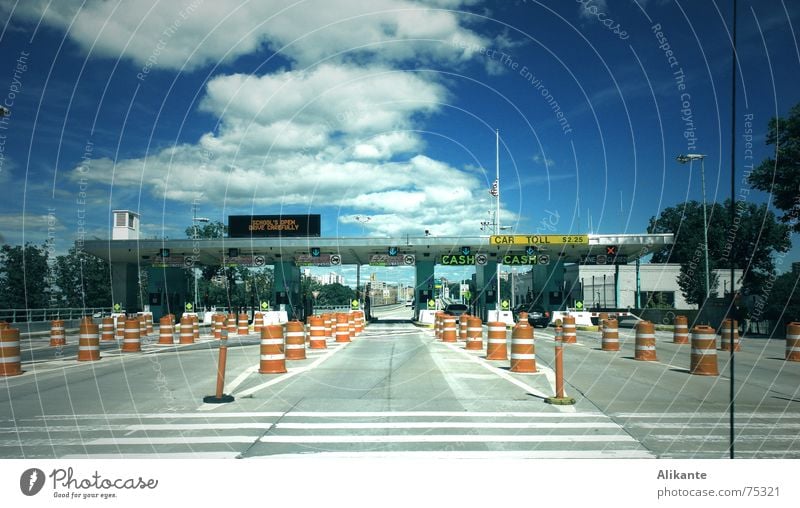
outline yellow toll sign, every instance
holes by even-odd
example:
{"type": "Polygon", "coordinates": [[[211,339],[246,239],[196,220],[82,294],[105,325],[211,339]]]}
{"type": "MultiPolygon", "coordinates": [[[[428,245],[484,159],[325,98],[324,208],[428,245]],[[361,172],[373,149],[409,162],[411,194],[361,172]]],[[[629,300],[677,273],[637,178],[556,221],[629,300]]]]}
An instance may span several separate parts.
{"type": "Polygon", "coordinates": [[[577,244],[588,245],[588,235],[492,235],[490,238],[490,245],[521,245],[525,246],[532,245],[548,245],[577,244]]]}

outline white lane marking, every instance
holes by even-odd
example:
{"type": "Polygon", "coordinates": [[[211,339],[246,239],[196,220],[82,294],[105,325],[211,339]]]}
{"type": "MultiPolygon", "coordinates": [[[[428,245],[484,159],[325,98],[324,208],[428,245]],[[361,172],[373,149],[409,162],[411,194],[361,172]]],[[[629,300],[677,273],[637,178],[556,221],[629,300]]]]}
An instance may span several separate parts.
{"type": "MultiPolygon", "coordinates": [[[[681,422],[667,423],[647,423],[629,422],[629,426],[636,428],[649,429],[678,429],[682,430],[697,429],[704,431],[725,430],[729,430],[729,422],[716,422],[693,423],[693,424],[681,422]]],[[[753,423],[747,422],[736,426],[737,436],[742,432],[755,429],[768,429],[776,431],[781,430],[795,430],[800,429],[800,423],[753,423]]]]}
{"type": "Polygon", "coordinates": [[[553,418],[596,418],[605,419],[609,418],[603,413],[597,412],[579,412],[566,414],[554,412],[472,411],[317,411],[272,411],[270,412],[223,412],[210,414],[198,413],[184,413],[100,414],[52,415],[38,416],[29,420],[23,419],[19,421],[36,421],[89,420],[130,419],[134,420],[149,419],[158,419],[173,420],[186,418],[191,419],[244,418],[277,418],[283,416],[287,418],[366,418],[399,417],[422,417],[435,418],[439,417],[456,418],[525,418],[530,419],[553,418]]]}
{"type": "Polygon", "coordinates": [[[162,445],[185,444],[217,444],[240,443],[254,443],[254,436],[187,436],[185,437],[151,437],[137,438],[121,437],[101,438],[82,443],[80,443],[86,446],[129,445],[162,445]]]}
{"type": "Polygon", "coordinates": [[[336,459],[410,459],[418,460],[439,459],[487,459],[491,460],[502,459],[594,459],[611,458],[624,459],[657,458],[654,454],[641,450],[605,450],[583,451],[540,451],[536,450],[526,451],[443,451],[413,451],[379,452],[370,451],[358,452],[328,452],[279,454],[251,457],[247,459],[297,459],[301,460],[336,459]]]}
{"type": "Polygon", "coordinates": [[[321,429],[334,430],[357,429],[445,429],[449,428],[458,429],[554,429],[569,428],[573,429],[582,428],[610,428],[622,430],[617,424],[612,422],[461,422],[418,421],[414,422],[361,422],[339,423],[305,423],[281,422],[274,425],[278,429],[301,429],[308,430],[321,429]]]}
{"type": "Polygon", "coordinates": [[[148,424],[130,425],[125,428],[131,432],[142,431],[193,430],[224,430],[247,429],[265,430],[272,426],[273,422],[261,422],[259,423],[245,422],[239,423],[223,423],[191,424],[180,423],[170,424],[148,424]]]}
{"type": "Polygon", "coordinates": [[[60,456],[59,459],[152,459],[154,458],[161,459],[234,459],[238,457],[241,452],[196,452],[174,453],[127,453],[121,452],[116,454],[72,454],[60,456]]]}
{"type": "Polygon", "coordinates": [[[305,372],[316,367],[327,360],[337,352],[343,350],[343,347],[338,347],[329,351],[329,353],[319,358],[312,363],[308,365],[289,372],[271,380],[241,392],[231,394],[237,397],[245,397],[253,394],[268,387],[286,380],[302,372],[305,372]]]}
{"type": "Polygon", "coordinates": [[[447,435],[360,435],[356,436],[336,435],[313,435],[309,436],[287,435],[270,435],[261,437],[258,442],[267,443],[299,443],[303,444],[316,443],[416,443],[423,442],[428,443],[501,442],[505,443],[520,442],[623,442],[639,443],[629,435],[507,435],[449,434],[447,435]]]}
{"type": "MultiPolygon", "coordinates": [[[[198,418],[207,419],[211,417],[207,414],[199,413],[160,413],[150,414],[145,413],[141,414],[88,414],[66,415],[53,415],[37,416],[32,420],[45,420],[49,421],[64,420],[87,420],[98,419],[102,420],[113,419],[132,419],[136,420],[145,419],[164,419],[169,420],[183,418],[198,418]]],[[[277,412],[256,412],[224,413],[214,413],[212,418],[248,418],[271,417],[279,417],[287,413],[275,411],[277,412]]]]}
{"type": "Polygon", "coordinates": [[[470,379],[496,379],[495,375],[490,373],[484,374],[460,373],[454,373],[450,374],[455,378],[470,379]]]}
{"type": "MultiPolygon", "coordinates": [[[[475,363],[482,366],[491,372],[525,390],[529,393],[542,398],[547,398],[551,396],[544,393],[517,379],[505,371],[489,364],[476,356],[472,356],[465,352],[466,350],[448,343],[447,345],[451,350],[466,354],[469,359],[475,363]]],[[[554,408],[561,412],[574,412],[577,410],[572,406],[554,406],[554,408]]],[[[553,376],[552,393],[555,394],[554,381],[553,376]]],[[[547,369],[539,369],[547,374],[547,369]]]]}
{"type": "MultiPolygon", "coordinates": [[[[681,413],[620,413],[614,414],[611,416],[622,418],[648,418],[681,419],[712,418],[728,418],[731,413],[725,412],[683,412],[681,413]]],[[[800,413],[769,412],[749,412],[736,410],[735,418],[740,419],[763,418],[800,418],[800,413]]]]}

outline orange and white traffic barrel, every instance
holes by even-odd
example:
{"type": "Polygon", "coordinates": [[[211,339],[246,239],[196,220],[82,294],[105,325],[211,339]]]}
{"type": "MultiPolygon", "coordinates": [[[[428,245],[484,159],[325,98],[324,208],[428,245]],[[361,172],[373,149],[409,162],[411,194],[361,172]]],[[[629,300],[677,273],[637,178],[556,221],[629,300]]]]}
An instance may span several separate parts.
{"type": "Polygon", "coordinates": [[[144,313],[146,327],[146,331],[147,335],[152,335],[154,332],[152,314],[152,313],[147,312],[149,313],[144,313]]]}
{"type": "Polygon", "coordinates": [[[443,312],[437,311],[434,315],[434,334],[437,341],[442,339],[442,324],[443,312]]]}
{"type": "Polygon", "coordinates": [[[716,337],[714,329],[706,325],[700,325],[693,328],[691,336],[691,345],[690,374],[699,375],[714,376],[718,376],[716,337]]]}
{"type": "Polygon", "coordinates": [[[460,316],[458,321],[459,325],[459,338],[458,340],[462,341],[466,341],[469,315],[465,313],[460,316]]]}
{"type": "Polygon", "coordinates": [[[360,335],[364,328],[364,322],[365,320],[362,311],[355,311],[355,331],[356,335],[360,335]]]}
{"type": "Polygon", "coordinates": [[[603,325],[603,321],[608,319],[609,317],[608,313],[606,312],[599,312],[597,317],[598,321],[598,323],[601,327],[603,325]]]}
{"type": "Polygon", "coordinates": [[[50,341],[50,346],[58,346],[66,344],[65,325],[63,320],[58,319],[51,322],[50,341]]]}
{"type": "Polygon", "coordinates": [[[786,341],[785,360],[790,361],[800,361],[800,323],[796,322],[790,322],[786,328],[786,341]]]}
{"type": "Polygon", "coordinates": [[[502,322],[488,322],[487,325],[488,330],[487,335],[487,350],[486,359],[491,360],[504,360],[508,359],[507,351],[506,330],[506,325],[502,322]]]}
{"type": "Polygon", "coordinates": [[[510,369],[512,372],[525,373],[533,373],[537,372],[536,363],[534,337],[534,330],[526,320],[522,320],[512,329],[511,344],[510,369]]]}
{"type": "Polygon", "coordinates": [[[125,324],[127,317],[124,315],[120,315],[116,317],[116,339],[121,343],[124,339],[124,334],[125,324]]]}
{"type": "Polygon", "coordinates": [[[524,322],[528,323],[528,318],[529,314],[526,312],[523,311],[519,313],[518,318],[518,323],[524,322]]]}
{"type": "Polygon", "coordinates": [[[297,360],[306,359],[305,346],[305,328],[302,322],[294,320],[286,323],[285,344],[285,358],[288,360],[297,360]]]}
{"type": "Polygon", "coordinates": [[[22,374],[21,363],[20,334],[19,329],[10,327],[6,323],[6,327],[0,327],[0,377],[13,376],[22,374]]]}
{"type": "Polygon", "coordinates": [[[158,344],[163,345],[172,345],[174,341],[172,318],[168,316],[162,316],[159,321],[159,339],[158,344]]]}
{"type": "Polygon", "coordinates": [[[121,351],[124,352],[141,352],[140,320],[134,317],[125,320],[124,329],[124,336],[121,351]]]}
{"type": "Polygon", "coordinates": [[[101,323],[101,341],[111,341],[115,340],[114,331],[114,317],[103,317],[101,323]]]}
{"type": "Polygon", "coordinates": [[[444,314],[442,317],[442,332],[441,334],[443,342],[457,342],[456,318],[453,316],[444,314]]]}
{"type": "Polygon", "coordinates": [[[144,315],[142,314],[138,314],[136,318],[139,322],[139,326],[140,338],[148,337],[147,336],[147,332],[146,319],[144,315]]]}
{"type": "Polygon", "coordinates": [[[260,312],[256,312],[254,315],[254,319],[253,323],[254,329],[254,333],[259,334],[264,323],[263,316],[264,315],[260,312]]]}
{"type": "Polygon", "coordinates": [[[643,361],[656,361],[655,328],[653,323],[649,321],[641,321],[636,324],[635,347],[635,359],[643,361]]]}
{"type": "Polygon", "coordinates": [[[179,341],[180,344],[194,344],[193,320],[191,316],[187,315],[183,315],[180,322],[179,341]]]}
{"type": "Polygon", "coordinates": [[[349,329],[348,316],[346,313],[336,313],[336,342],[351,342],[350,337],[349,329]]]}
{"type": "Polygon", "coordinates": [[[79,339],[77,361],[95,361],[100,360],[99,333],[99,329],[98,325],[91,323],[81,323],[79,329],[79,339]]]}
{"type": "Polygon", "coordinates": [[[355,314],[351,312],[346,314],[348,318],[348,327],[349,335],[351,339],[356,337],[355,322],[355,314]]]}
{"type": "Polygon", "coordinates": [[[678,344],[689,344],[689,337],[688,320],[686,316],[681,315],[677,315],[674,319],[673,324],[674,329],[673,338],[673,343],[678,344]]]}
{"type": "Polygon", "coordinates": [[[602,323],[601,349],[604,351],[619,351],[620,349],[618,326],[618,321],[612,318],[603,320],[602,323]]]}
{"type": "Polygon", "coordinates": [[[229,313],[227,316],[227,329],[229,337],[237,333],[237,316],[233,313],[229,313]]]}
{"type": "Polygon", "coordinates": [[[199,317],[195,314],[191,316],[192,322],[193,339],[194,341],[198,341],[200,337],[199,321],[199,317]]]}
{"type": "Polygon", "coordinates": [[[577,343],[576,325],[576,321],[574,316],[569,315],[565,315],[562,320],[563,336],[562,343],[577,343]]]}
{"type": "Polygon", "coordinates": [[[261,332],[260,355],[260,364],[259,373],[263,374],[282,373],[287,372],[285,361],[283,327],[280,325],[268,325],[262,327],[261,332]]]}
{"type": "Polygon", "coordinates": [[[324,313],[322,317],[324,325],[324,332],[326,339],[334,337],[335,325],[335,315],[331,313],[324,313]]]}
{"type": "Polygon", "coordinates": [[[468,320],[466,344],[464,349],[471,350],[483,350],[482,327],[482,322],[480,318],[476,317],[470,317],[468,320]]]}
{"type": "Polygon", "coordinates": [[[720,349],[723,351],[730,351],[731,346],[731,342],[733,342],[736,352],[741,351],[741,345],[738,332],[738,322],[733,319],[733,340],[731,341],[731,319],[724,319],[720,327],[719,336],[720,334],[720,349]]]}
{"type": "Polygon", "coordinates": [[[85,316],[82,316],[79,322],[79,325],[84,323],[88,324],[92,324],[93,323],[93,319],[92,316],[87,316],[89,315],[85,316]]]}
{"type": "Polygon", "coordinates": [[[226,328],[226,319],[227,319],[225,314],[215,314],[214,319],[216,323],[216,327],[214,333],[214,339],[222,339],[222,333],[226,328]]]}
{"type": "Polygon", "coordinates": [[[238,335],[247,335],[249,332],[248,321],[248,317],[246,313],[240,313],[238,316],[238,326],[237,331],[238,335]]]}
{"type": "Polygon", "coordinates": [[[327,349],[327,344],[325,334],[325,322],[323,318],[319,316],[309,316],[309,349],[327,349]]]}

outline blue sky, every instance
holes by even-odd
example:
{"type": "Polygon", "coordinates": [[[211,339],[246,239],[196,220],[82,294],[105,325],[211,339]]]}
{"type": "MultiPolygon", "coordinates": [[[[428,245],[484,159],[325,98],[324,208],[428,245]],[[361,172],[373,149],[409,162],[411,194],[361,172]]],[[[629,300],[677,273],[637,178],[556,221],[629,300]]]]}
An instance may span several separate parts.
{"type": "MultiPolygon", "coordinates": [[[[362,228],[366,235],[477,235],[493,204],[488,191],[495,174],[495,129],[500,129],[501,223],[520,233],[547,232],[543,220],[560,233],[643,233],[650,217],[687,199],[701,199],[699,167],[678,166],[674,156],[688,152],[706,153],[707,199],[722,201],[730,195],[731,1],[583,0],[486,2],[477,0],[275,1],[57,1],[0,2],[0,96],[13,112],[0,127],[0,180],[7,198],[0,200],[0,233],[6,243],[44,242],[52,225],[59,252],[80,238],[109,238],[110,209],[134,209],[142,215],[144,237],[182,237],[197,201],[200,215],[224,222],[229,214],[321,213],[323,236],[362,236],[356,215],[372,217],[362,228]]],[[[772,149],[764,144],[767,122],[800,101],[799,7],[796,2],[740,0],[738,31],[740,70],[737,85],[737,193],[745,165],[763,160],[772,149]],[[752,118],[752,160],[746,159],[744,118],[752,118]]],[[[770,196],[754,190],[746,199],[762,203],[770,196]]],[[[800,259],[796,246],[780,268],[800,259]]]]}

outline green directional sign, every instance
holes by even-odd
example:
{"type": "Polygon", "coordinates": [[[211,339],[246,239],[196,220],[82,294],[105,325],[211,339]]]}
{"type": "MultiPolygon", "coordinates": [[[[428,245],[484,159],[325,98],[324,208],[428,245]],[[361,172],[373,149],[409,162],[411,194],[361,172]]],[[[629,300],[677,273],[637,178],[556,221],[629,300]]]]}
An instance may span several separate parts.
{"type": "Polygon", "coordinates": [[[185,309],[187,312],[191,312],[193,309],[193,305],[191,302],[187,302],[185,305],[185,309]]]}
{"type": "Polygon", "coordinates": [[[432,310],[435,309],[436,305],[436,304],[435,300],[431,299],[430,298],[427,302],[427,305],[428,309],[432,310]]]}
{"type": "Polygon", "coordinates": [[[115,312],[120,312],[122,307],[120,303],[115,303],[113,306],[114,313],[115,312]]]}
{"type": "Polygon", "coordinates": [[[575,305],[576,310],[581,311],[583,310],[584,306],[582,301],[577,301],[576,300],[575,305]]]}
{"type": "Polygon", "coordinates": [[[440,264],[444,265],[453,266],[457,266],[474,265],[476,261],[474,255],[460,255],[444,255],[442,256],[440,264]]]}
{"type": "Polygon", "coordinates": [[[471,292],[469,291],[465,291],[464,290],[463,295],[466,300],[470,300],[471,296],[471,292]]]}
{"type": "Polygon", "coordinates": [[[508,300],[504,300],[501,302],[501,306],[502,310],[508,310],[510,306],[510,302],[508,300]]]}
{"type": "Polygon", "coordinates": [[[351,309],[354,310],[358,310],[359,308],[359,302],[357,299],[353,299],[351,302],[351,309]]]}
{"type": "Polygon", "coordinates": [[[539,264],[539,256],[535,254],[534,255],[520,254],[507,254],[502,257],[502,263],[505,265],[534,265],[539,264]]]}
{"type": "Polygon", "coordinates": [[[270,307],[268,302],[266,301],[261,301],[260,305],[260,309],[263,311],[269,311],[269,309],[270,307]]]}

